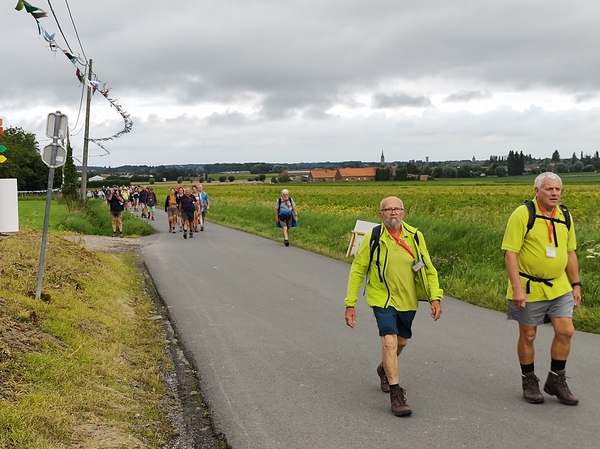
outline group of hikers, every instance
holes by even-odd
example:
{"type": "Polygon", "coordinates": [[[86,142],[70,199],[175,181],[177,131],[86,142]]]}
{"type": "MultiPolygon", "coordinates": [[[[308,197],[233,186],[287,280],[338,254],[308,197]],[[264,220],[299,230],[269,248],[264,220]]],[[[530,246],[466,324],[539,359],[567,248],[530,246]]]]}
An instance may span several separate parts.
{"type": "MultiPolygon", "coordinates": [[[[206,213],[210,207],[210,198],[201,185],[193,186],[193,191],[188,188],[179,187],[176,191],[173,187],[165,201],[164,208],[169,220],[169,232],[175,233],[178,224],[181,232],[184,232],[184,238],[193,237],[192,232],[198,232],[198,225],[203,232],[206,213]]],[[[118,225],[119,236],[123,238],[122,211],[130,209],[134,212],[140,212],[142,218],[155,221],[155,212],[158,200],[153,187],[141,186],[130,187],[113,185],[111,188],[102,188],[102,194],[108,202],[110,209],[113,237],[117,237],[117,227],[118,225]]]]}
{"type": "Polygon", "coordinates": [[[205,221],[206,214],[210,207],[210,199],[208,194],[203,189],[202,184],[188,188],[179,187],[178,189],[171,188],[165,200],[164,209],[167,214],[169,226],[169,233],[176,233],[177,226],[179,226],[179,231],[183,233],[183,239],[192,238],[194,232],[204,231],[205,221]]]}

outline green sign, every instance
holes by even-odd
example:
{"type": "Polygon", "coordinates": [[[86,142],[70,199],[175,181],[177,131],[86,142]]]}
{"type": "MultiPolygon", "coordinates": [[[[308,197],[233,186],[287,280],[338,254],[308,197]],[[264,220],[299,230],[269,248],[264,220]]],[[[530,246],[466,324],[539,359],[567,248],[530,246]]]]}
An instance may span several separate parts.
{"type": "Polygon", "coordinates": [[[0,153],[4,152],[7,149],[6,146],[5,146],[1,144],[0,145],[0,153]]]}

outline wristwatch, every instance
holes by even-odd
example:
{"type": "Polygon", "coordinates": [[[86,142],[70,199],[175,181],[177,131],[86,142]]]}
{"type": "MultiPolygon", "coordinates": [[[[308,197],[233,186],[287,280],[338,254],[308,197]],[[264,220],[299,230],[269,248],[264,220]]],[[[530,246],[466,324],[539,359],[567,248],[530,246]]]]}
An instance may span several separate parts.
{"type": "Polygon", "coordinates": [[[571,283],[571,287],[579,286],[582,287],[582,282],[580,281],[576,281],[578,282],[571,283]]]}

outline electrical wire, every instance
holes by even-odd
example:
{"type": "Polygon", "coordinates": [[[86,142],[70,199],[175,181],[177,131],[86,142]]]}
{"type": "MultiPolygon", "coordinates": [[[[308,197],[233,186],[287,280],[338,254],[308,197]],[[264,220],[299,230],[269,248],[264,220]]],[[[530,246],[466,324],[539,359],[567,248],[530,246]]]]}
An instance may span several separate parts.
{"type": "Polygon", "coordinates": [[[87,57],[83,48],[83,46],[80,39],[76,25],[75,25],[68,1],[69,0],[65,0],[65,1],[74,30],[81,49],[83,55],[86,61],[87,61],[87,57]]]}
{"type": "Polygon", "coordinates": [[[73,52],[70,46],[62,29],[59,23],[50,0],[47,0],[52,13],[55,19],[55,21],[64,40],[70,52],[73,53],[73,52]]]}
{"type": "MultiPolygon", "coordinates": [[[[86,89],[87,85],[83,84],[81,86],[81,93],[79,109],[78,114],[76,121],[71,130],[72,131],[76,128],[80,119],[81,115],[82,108],[84,96],[86,89]]],[[[76,133],[71,135],[78,135],[81,130],[76,133]]],[[[87,64],[86,67],[87,69],[87,64]]]]}

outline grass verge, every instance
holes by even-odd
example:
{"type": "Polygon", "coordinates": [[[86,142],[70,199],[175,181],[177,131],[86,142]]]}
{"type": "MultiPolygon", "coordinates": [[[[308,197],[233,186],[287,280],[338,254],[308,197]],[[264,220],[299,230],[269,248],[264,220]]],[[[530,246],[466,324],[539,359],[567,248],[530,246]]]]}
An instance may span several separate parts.
{"type": "Polygon", "coordinates": [[[3,448],[92,447],[160,447],[174,432],[165,416],[163,402],[168,395],[160,373],[170,364],[164,353],[163,333],[160,324],[149,319],[155,312],[152,302],[142,289],[139,259],[133,256],[92,253],[53,234],[49,234],[44,282],[47,301],[31,299],[36,283],[40,232],[27,229],[0,241],[0,336],[0,386],[0,441],[3,448]]]}

